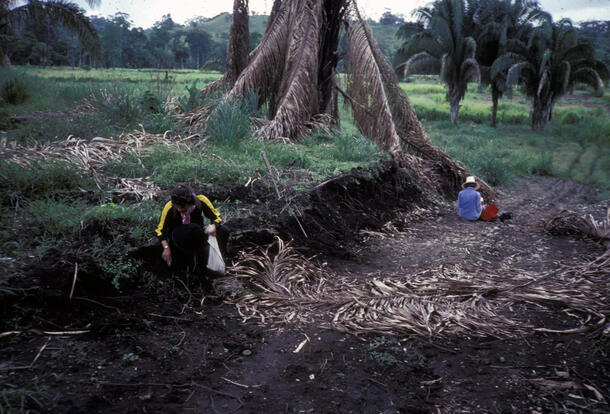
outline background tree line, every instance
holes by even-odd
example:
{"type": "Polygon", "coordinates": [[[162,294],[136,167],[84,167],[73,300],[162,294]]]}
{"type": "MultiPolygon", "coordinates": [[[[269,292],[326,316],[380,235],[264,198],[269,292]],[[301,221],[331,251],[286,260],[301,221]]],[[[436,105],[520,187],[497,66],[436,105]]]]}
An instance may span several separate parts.
{"type": "MultiPolygon", "coordinates": [[[[181,68],[198,69],[205,68],[224,70],[226,57],[230,19],[226,26],[226,32],[210,32],[204,28],[205,24],[222,16],[210,19],[202,18],[195,18],[183,25],[174,22],[169,14],[165,15],[150,28],[144,29],[134,26],[128,14],[119,12],[113,16],[105,17],[94,16],[88,19],[98,35],[101,49],[99,56],[93,56],[89,48],[84,46],[75,32],[60,24],[42,24],[37,16],[27,16],[13,33],[10,44],[7,48],[11,63],[16,65],[65,66],[86,66],[126,68],[181,68]]],[[[263,36],[255,31],[251,37],[251,48],[255,47],[263,36]]]]}
{"type": "Polygon", "coordinates": [[[398,35],[405,39],[394,59],[397,69],[402,69],[404,77],[414,73],[437,73],[447,88],[446,100],[450,103],[451,122],[457,123],[460,105],[471,82],[490,86],[492,96],[492,126],[496,126],[498,101],[506,93],[510,93],[514,85],[519,85],[525,95],[532,99],[531,126],[533,130],[544,129],[552,118],[554,105],[560,98],[574,89],[577,84],[589,86],[600,96],[609,77],[608,66],[609,22],[585,22],[579,29],[568,19],[554,20],[549,13],[541,9],[537,0],[437,0],[425,7],[418,8],[414,13],[421,28],[415,32],[399,31],[398,35]]]}

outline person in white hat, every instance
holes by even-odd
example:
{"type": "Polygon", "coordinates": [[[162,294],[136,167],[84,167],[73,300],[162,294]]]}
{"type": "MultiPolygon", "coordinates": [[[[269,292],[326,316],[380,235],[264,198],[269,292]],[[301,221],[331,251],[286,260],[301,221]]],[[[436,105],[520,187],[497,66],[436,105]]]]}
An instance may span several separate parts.
{"type": "Polygon", "coordinates": [[[478,191],[479,186],[474,176],[468,176],[462,186],[463,190],[458,195],[457,207],[459,216],[465,219],[473,221],[478,220],[485,206],[483,204],[483,199],[478,191]]]}

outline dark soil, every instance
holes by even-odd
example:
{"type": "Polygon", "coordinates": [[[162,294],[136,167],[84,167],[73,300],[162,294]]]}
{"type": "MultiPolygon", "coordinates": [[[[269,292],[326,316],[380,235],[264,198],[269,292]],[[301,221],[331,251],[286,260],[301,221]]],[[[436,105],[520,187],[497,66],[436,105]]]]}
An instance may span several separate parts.
{"type": "MultiPolygon", "coordinates": [[[[235,307],[211,296],[200,305],[201,291],[184,277],[184,284],[169,276],[136,286],[123,297],[84,291],[67,301],[70,284],[55,283],[61,294],[35,295],[11,303],[0,325],[3,331],[22,331],[0,337],[0,410],[63,413],[181,413],[185,412],[254,413],[299,412],[326,413],[609,412],[610,368],[608,335],[600,332],[567,335],[534,333],[518,340],[472,337],[454,337],[442,340],[410,336],[398,337],[375,334],[355,336],[310,326],[285,325],[276,327],[242,324],[235,307]],[[47,332],[85,330],[83,334],[61,335],[47,332]]],[[[274,235],[291,236],[305,252],[315,252],[334,272],[359,278],[398,271],[416,272],[445,263],[484,263],[493,268],[503,264],[542,272],[556,268],[557,262],[577,264],[600,255],[604,249],[595,242],[548,235],[539,231],[538,222],[564,208],[601,215],[608,203],[596,203],[589,189],[552,178],[531,178],[499,193],[500,209],[513,212],[513,219],[504,223],[464,222],[456,216],[452,203],[425,204],[422,190],[410,185],[400,171],[382,167],[377,174],[362,171],[293,200],[291,213],[271,207],[278,219],[268,227],[247,220],[231,223],[237,230],[233,248],[270,241],[274,235]],[[383,232],[386,222],[401,230],[400,234],[383,232]]],[[[569,316],[562,312],[551,314],[523,307],[523,317],[551,327],[569,327],[569,316]]],[[[48,280],[61,274],[60,268],[38,266],[37,278],[48,280]]]]}

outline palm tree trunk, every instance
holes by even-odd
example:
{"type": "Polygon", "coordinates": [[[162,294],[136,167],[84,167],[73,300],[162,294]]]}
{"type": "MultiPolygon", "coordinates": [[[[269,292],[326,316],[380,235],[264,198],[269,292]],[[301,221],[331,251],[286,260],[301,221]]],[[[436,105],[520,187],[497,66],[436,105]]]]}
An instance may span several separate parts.
{"type": "Polygon", "coordinates": [[[8,68],[12,67],[11,62],[9,56],[5,53],[4,52],[0,52],[1,54],[0,67],[4,67],[8,68]]]}
{"type": "Polygon", "coordinates": [[[495,128],[497,125],[497,116],[498,106],[499,96],[499,92],[496,88],[492,86],[492,115],[491,126],[495,128]]]}
{"type": "Polygon", "coordinates": [[[248,9],[248,0],[238,0],[234,2],[233,17],[230,34],[227,63],[227,78],[230,83],[234,83],[248,63],[249,47],[249,32],[248,9]]]}
{"type": "Polygon", "coordinates": [[[531,128],[533,131],[542,130],[546,129],[551,117],[553,103],[551,98],[544,99],[539,97],[535,96],[532,114],[531,124],[531,128]]]}
{"type": "Polygon", "coordinates": [[[451,90],[449,95],[450,105],[450,113],[451,123],[456,124],[458,119],[458,115],[460,106],[459,104],[460,100],[459,93],[457,90],[451,90]]]}

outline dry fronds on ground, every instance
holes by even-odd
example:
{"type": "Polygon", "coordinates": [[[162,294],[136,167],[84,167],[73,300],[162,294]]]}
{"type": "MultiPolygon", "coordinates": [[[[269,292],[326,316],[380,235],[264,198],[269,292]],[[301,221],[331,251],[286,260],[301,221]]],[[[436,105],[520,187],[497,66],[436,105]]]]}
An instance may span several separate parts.
{"type": "Polygon", "coordinates": [[[389,274],[370,280],[344,278],[331,273],[298,254],[279,238],[276,243],[263,251],[245,253],[230,270],[230,276],[243,280],[248,289],[240,296],[235,296],[233,300],[244,321],[253,319],[263,323],[277,324],[291,322],[310,323],[356,334],[370,332],[403,335],[413,334],[430,337],[440,337],[458,334],[498,337],[514,337],[533,331],[567,333],[579,332],[603,326],[610,312],[610,297],[607,276],[610,271],[610,257],[608,253],[593,261],[581,266],[560,266],[551,273],[542,275],[529,271],[502,267],[494,270],[470,265],[466,268],[458,264],[433,268],[414,274],[389,274]],[[579,318],[579,326],[566,330],[555,330],[520,319],[510,308],[515,305],[532,306],[554,313],[560,308],[569,315],[579,318]]]}
{"type": "Polygon", "coordinates": [[[585,216],[569,210],[563,210],[557,214],[541,223],[545,231],[555,235],[568,235],[580,237],[588,237],[602,241],[606,241],[610,239],[610,209],[607,209],[606,218],[601,220],[597,220],[590,214],[585,216]]]}
{"type": "Polygon", "coordinates": [[[171,139],[168,135],[150,134],[143,130],[121,135],[118,139],[98,137],[88,141],[71,136],[64,140],[51,143],[41,143],[31,146],[17,146],[5,148],[2,154],[4,159],[22,165],[28,165],[37,160],[55,160],[66,161],[74,164],[86,174],[91,174],[98,183],[105,182],[114,188],[111,192],[121,197],[132,196],[138,199],[152,199],[159,191],[159,187],[145,178],[132,178],[108,177],[102,174],[103,167],[110,162],[118,162],[127,154],[134,154],[138,159],[155,145],[164,145],[184,149],[195,136],[190,136],[179,140],[171,139]]]}

